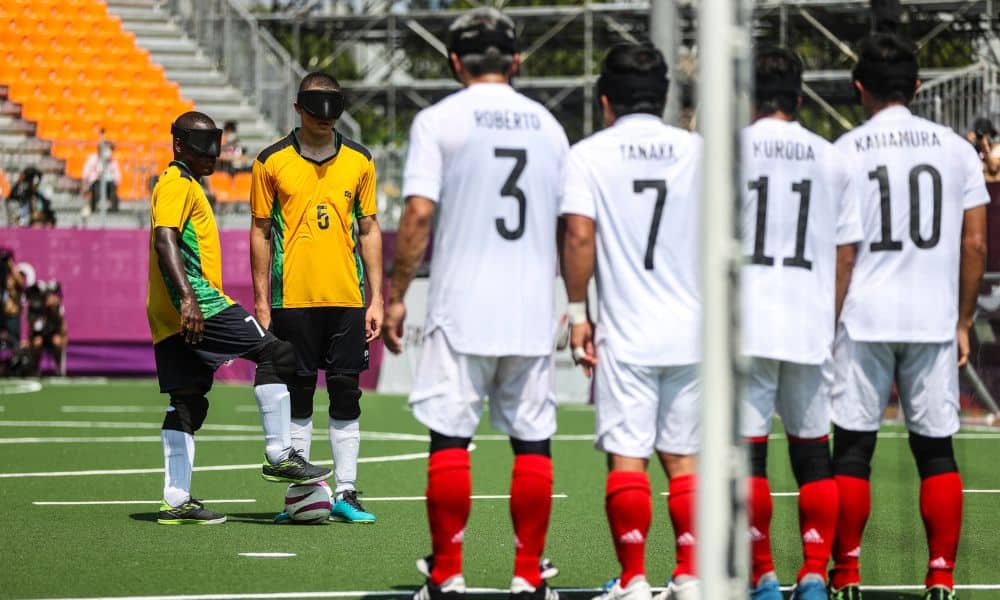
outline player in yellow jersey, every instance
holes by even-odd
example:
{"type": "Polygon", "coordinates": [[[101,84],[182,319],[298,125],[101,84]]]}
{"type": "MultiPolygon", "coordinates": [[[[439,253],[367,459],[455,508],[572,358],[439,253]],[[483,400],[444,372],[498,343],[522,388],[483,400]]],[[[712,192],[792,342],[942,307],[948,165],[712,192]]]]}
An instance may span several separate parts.
{"type": "Polygon", "coordinates": [[[272,481],[307,483],[328,479],[331,470],[313,466],[292,448],[290,436],[290,406],[285,381],[295,373],[295,351],[290,345],[264,330],[257,321],[223,292],[221,277],[221,249],[214,214],[197,179],[212,173],[220,150],[221,132],[209,116],[194,111],[183,114],[172,124],[174,159],[156,182],[151,201],[151,233],[147,308],[161,393],[169,393],[170,403],[161,429],[165,460],[165,485],[158,520],[160,524],[215,524],[224,522],[226,516],[207,509],[190,495],[195,433],[205,420],[209,404],[206,395],[211,388],[215,369],[228,360],[242,356],[258,364],[255,386],[265,437],[265,461],[261,476],[272,481]]]}
{"type": "MultiPolygon", "coordinates": [[[[329,435],[335,467],[334,504],[330,519],[354,523],[373,523],[376,518],[359,503],[355,486],[360,437],[360,401],[359,374],[368,368],[368,343],[379,336],[383,314],[381,233],[376,216],[376,173],[370,152],[333,128],[345,105],[338,81],[326,73],[311,73],[300,82],[295,108],[301,118],[301,126],[259,153],[253,165],[251,196],[251,253],[256,315],[265,328],[270,325],[276,336],[295,345],[298,361],[297,376],[290,384],[293,446],[308,459],[311,444],[313,403],[318,369],[324,370],[329,401],[329,435]],[[366,309],[365,279],[371,296],[366,309]]],[[[279,523],[288,517],[283,512],[275,518],[279,523]]]]}

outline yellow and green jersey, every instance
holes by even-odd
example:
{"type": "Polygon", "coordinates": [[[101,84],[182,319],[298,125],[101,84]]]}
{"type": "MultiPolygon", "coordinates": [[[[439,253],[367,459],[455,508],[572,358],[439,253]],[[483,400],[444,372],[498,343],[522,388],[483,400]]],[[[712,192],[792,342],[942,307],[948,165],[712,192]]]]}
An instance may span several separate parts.
{"type": "Polygon", "coordinates": [[[205,320],[219,313],[234,303],[223,291],[221,272],[221,249],[218,231],[213,212],[201,186],[184,163],[173,161],[161,175],[152,193],[151,206],[151,225],[147,313],[154,344],[181,332],[180,303],[182,294],[160,269],[158,254],[155,247],[155,228],[168,227],[179,231],[178,242],[186,276],[194,291],[205,320]]]}
{"type": "Polygon", "coordinates": [[[302,156],[296,131],[261,151],[252,167],[251,210],[254,218],[271,219],[271,304],[273,308],[330,307],[364,307],[363,265],[357,250],[355,224],[358,219],[376,214],[376,174],[371,155],[366,148],[335,131],[336,153],[326,160],[316,161],[302,156]]]}

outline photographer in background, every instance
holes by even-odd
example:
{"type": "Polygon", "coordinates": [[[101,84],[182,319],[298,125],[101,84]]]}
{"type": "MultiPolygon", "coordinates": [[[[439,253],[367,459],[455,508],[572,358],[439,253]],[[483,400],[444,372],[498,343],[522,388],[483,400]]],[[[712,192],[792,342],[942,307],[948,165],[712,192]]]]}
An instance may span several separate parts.
{"type": "Polygon", "coordinates": [[[13,252],[6,248],[0,248],[0,283],[2,287],[0,291],[0,308],[2,308],[2,321],[0,321],[0,336],[7,339],[16,349],[20,344],[20,336],[22,305],[22,300],[24,289],[24,279],[14,260],[13,252]]]}
{"type": "Polygon", "coordinates": [[[28,308],[28,343],[31,353],[31,375],[39,375],[42,356],[45,351],[55,360],[57,373],[63,373],[63,360],[67,339],[61,286],[56,280],[47,281],[40,281],[28,288],[26,293],[28,308]]]}
{"type": "Polygon", "coordinates": [[[981,117],[975,120],[965,136],[976,149],[982,162],[985,179],[987,183],[1000,181],[1000,145],[994,146],[993,138],[997,136],[997,131],[989,118],[981,117]]]}
{"type": "Polygon", "coordinates": [[[42,177],[42,173],[36,167],[30,166],[24,169],[12,189],[8,202],[15,204],[17,215],[16,224],[23,226],[32,226],[55,227],[55,215],[52,210],[50,200],[41,193],[39,188],[42,177]]]}

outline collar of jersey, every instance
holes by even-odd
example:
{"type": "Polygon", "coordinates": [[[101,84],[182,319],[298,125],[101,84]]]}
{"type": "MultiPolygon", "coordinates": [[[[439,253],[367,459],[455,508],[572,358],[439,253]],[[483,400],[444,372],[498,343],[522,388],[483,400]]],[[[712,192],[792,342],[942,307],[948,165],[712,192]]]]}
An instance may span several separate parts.
{"type": "Polygon", "coordinates": [[[323,165],[332,160],[339,155],[342,143],[342,137],[339,131],[333,129],[335,141],[335,148],[333,154],[321,160],[315,160],[305,156],[302,153],[297,133],[300,128],[294,128],[291,133],[291,138],[293,147],[298,155],[305,160],[317,165],[323,165]]]}
{"type": "Polygon", "coordinates": [[[912,116],[912,113],[908,107],[901,105],[894,105],[881,110],[869,119],[869,121],[875,121],[906,118],[912,116]]]}
{"type": "Polygon", "coordinates": [[[183,162],[179,160],[172,160],[168,165],[177,167],[180,172],[182,176],[192,179],[196,179],[193,173],[187,165],[183,162]]]}

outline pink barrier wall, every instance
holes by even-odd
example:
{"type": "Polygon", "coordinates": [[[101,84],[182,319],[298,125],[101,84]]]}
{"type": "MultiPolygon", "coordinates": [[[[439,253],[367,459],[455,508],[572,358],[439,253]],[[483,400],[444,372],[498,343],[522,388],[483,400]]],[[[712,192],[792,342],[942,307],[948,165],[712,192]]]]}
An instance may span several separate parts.
{"type": "MultiPolygon", "coordinates": [[[[155,372],[152,356],[151,340],[145,310],[148,273],[149,230],[92,230],[58,229],[53,230],[0,228],[0,246],[11,248],[18,263],[30,263],[39,279],[58,279],[63,287],[68,334],[70,341],[67,360],[69,372],[151,374],[155,372]]],[[[252,307],[253,299],[249,260],[249,233],[244,230],[221,231],[223,262],[223,282],[226,293],[246,307],[252,307]]],[[[253,372],[252,364],[240,360],[219,370],[219,379],[250,380],[253,372]]],[[[363,385],[374,388],[382,353],[382,343],[376,342],[371,349],[371,368],[362,378],[363,385]]]]}

